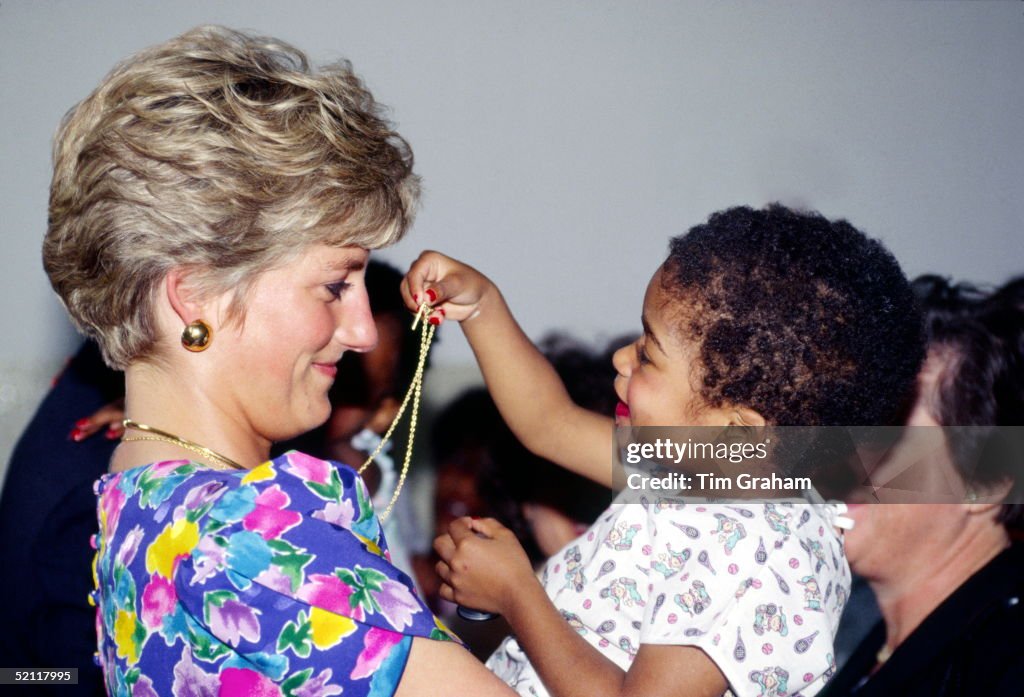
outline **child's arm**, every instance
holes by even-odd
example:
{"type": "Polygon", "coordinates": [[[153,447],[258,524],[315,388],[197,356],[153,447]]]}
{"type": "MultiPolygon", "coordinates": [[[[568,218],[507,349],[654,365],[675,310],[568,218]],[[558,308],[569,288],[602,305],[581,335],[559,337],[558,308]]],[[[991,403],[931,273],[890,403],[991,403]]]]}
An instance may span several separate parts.
{"type": "Polygon", "coordinates": [[[437,309],[430,317],[438,323],[445,318],[459,321],[479,363],[489,390],[502,416],[519,440],[535,454],[606,485],[611,486],[613,449],[613,420],[578,407],[570,398],[555,370],[519,327],[497,287],[475,269],[435,252],[424,252],[411,267],[401,290],[409,307],[415,310],[424,300],[437,309]]]}
{"type": "Polygon", "coordinates": [[[698,647],[642,644],[629,670],[625,672],[585,640],[571,627],[553,605],[531,569],[528,559],[511,532],[492,519],[475,520],[460,518],[449,527],[450,533],[437,539],[434,545],[442,559],[437,570],[445,584],[440,591],[443,598],[467,606],[502,614],[510,624],[518,642],[553,697],[718,697],[726,690],[727,682],[713,661],[698,647]]]}

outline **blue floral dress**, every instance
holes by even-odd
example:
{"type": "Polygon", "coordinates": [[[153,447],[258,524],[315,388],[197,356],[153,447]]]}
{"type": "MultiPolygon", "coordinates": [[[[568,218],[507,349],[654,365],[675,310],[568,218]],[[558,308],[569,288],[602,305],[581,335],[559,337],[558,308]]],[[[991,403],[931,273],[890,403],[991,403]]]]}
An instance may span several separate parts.
{"type": "Polygon", "coordinates": [[[418,598],[410,578],[390,564],[385,541],[362,480],[351,468],[292,451],[244,473],[213,470],[188,461],[165,461],[102,477],[97,483],[99,526],[95,567],[99,658],[110,695],[154,696],[183,695],[391,696],[400,680],[414,635],[447,641],[454,638],[418,598]]]}

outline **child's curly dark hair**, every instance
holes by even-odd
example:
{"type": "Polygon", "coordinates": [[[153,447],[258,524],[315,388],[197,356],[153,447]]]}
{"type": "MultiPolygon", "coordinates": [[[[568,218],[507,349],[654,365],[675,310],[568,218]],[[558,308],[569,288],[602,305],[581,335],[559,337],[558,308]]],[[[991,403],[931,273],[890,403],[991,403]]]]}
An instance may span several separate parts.
{"type": "Polygon", "coordinates": [[[741,206],[714,213],[707,222],[672,240],[661,279],[666,290],[689,308],[675,318],[680,335],[698,342],[702,380],[701,394],[710,405],[735,404],[757,410],[770,425],[834,426],[896,424],[911,395],[924,354],[922,320],[911,287],[890,251],[843,220],[830,221],[817,213],[795,211],[776,204],[759,211],[741,206]]]}

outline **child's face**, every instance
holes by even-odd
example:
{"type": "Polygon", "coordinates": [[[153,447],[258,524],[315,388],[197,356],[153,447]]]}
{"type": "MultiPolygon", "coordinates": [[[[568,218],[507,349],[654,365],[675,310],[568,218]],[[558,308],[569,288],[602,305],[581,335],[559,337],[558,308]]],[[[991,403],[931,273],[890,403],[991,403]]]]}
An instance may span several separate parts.
{"type": "Polygon", "coordinates": [[[679,315],[685,316],[687,310],[661,286],[662,270],[660,267],[649,283],[644,300],[642,319],[644,332],[635,342],[615,352],[613,362],[618,374],[615,380],[615,389],[619,398],[628,408],[628,416],[620,412],[616,419],[618,426],[660,426],[719,425],[729,423],[727,410],[707,407],[697,389],[699,378],[699,361],[696,344],[681,335],[677,328],[679,315]]]}

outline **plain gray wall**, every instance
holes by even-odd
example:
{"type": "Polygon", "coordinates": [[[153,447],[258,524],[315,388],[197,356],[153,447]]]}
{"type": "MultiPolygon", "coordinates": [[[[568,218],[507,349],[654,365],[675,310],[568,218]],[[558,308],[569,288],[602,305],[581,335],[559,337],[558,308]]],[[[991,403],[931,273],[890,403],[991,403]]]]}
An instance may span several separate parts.
{"type": "MultiPolygon", "coordinates": [[[[349,57],[413,146],[427,192],[415,230],[405,242],[382,256],[405,265],[425,246],[470,260],[498,281],[531,336],[560,327],[590,340],[637,328],[644,285],[664,254],[667,240],[721,207],[781,200],[847,219],[887,242],[911,274],[930,271],[993,283],[1023,271],[1024,207],[1024,3],[887,2],[883,3],[757,2],[374,2],[46,1],[0,0],[0,132],[3,252],[0,256],[0,466],[52,373],[77,342],[42,272],[38,251],[46,222],[50,139],[63,112],[88,93],[119,58],[199,24],[220,23],[274,35],[299,45],[318,62],[349,57]]],[[[435,398],[472,373],[470,354],[457,330],[448,329],[438,350],[435,398]]]]}

